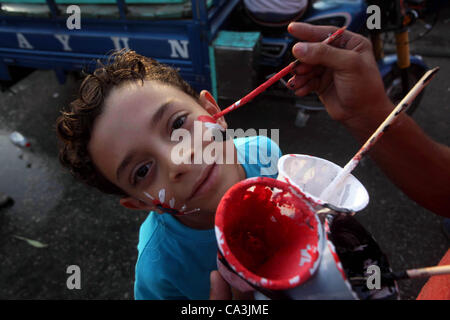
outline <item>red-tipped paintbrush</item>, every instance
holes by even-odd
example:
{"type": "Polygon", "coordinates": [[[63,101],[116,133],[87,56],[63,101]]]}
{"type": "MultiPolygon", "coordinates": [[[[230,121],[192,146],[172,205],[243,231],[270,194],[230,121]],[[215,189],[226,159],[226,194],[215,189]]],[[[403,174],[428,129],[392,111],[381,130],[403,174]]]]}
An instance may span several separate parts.
{"type": "MultiPolygon", "coordinates": [[[[246,104],[252,100],[257,96],[263,92],[269,87],[276,82],[291,72],[300,62],[297,59],[286,67],[259,86],[248,94],[225,109],[218,113],[212,116],[200,116],[197,120],[208,123],[216,123],[217,119],[234,110],[246,104]]],[[[347,27],[342,27],[325,39],[322,43],[328,44],[332,43],[336,39],[342,35],[346,28],[347,27]]]]}

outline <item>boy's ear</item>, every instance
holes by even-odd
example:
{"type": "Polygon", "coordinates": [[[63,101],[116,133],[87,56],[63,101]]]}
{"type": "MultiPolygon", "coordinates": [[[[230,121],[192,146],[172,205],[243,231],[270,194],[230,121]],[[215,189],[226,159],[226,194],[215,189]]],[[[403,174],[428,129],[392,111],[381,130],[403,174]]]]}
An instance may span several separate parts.
{"type": "Polygon", "coordinates": [[[150,211],[151,209],[151,207],[149,205],[142,201],[131,197],[124,197],[126,198],[121,198],[119,202],[123,207],[134,210],[143,210],[150,211]]]}
{"type": "MultiPolygon", "coordinates": [[[[206,90],[201,90],[200,95],[199,101],[201,106],[211,115],[213,115],[221,111],[216,101],[213,97],[210,92],[206,90]]],[[[217,123],[223,127],[225,129],[227,129],[227,124],[223,116],[222,118],[217,119],[217,123]]]]}

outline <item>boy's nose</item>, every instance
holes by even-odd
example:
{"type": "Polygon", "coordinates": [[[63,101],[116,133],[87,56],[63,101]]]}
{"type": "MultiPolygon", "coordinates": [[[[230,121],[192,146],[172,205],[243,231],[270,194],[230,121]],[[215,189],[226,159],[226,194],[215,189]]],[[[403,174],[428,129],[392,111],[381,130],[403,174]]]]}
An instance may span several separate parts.
{"type": "Polygon", "coordinates": [[[183,156],[176,159],[169,158],[168,162],[169,164],[168,169],[169,167],[169,182],[175,182],[180,181],[185,174],[191,171],[194,164],[194,149],[192,148],[183,154],[183,156]]]}

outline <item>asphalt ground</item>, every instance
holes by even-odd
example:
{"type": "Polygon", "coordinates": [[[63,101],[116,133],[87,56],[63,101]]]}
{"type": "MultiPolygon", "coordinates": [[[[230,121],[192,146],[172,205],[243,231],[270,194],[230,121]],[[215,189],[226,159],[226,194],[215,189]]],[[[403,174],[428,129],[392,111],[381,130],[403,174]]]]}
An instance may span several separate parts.
{"type": "MultiPolygon", "coordinates": [[[[14,198],[14,204],[0,210],[0,299],[133,299],[134,268],[137,256],[138,229],[148,213],[125,210],[119,205],[116,197],[105,195],[74,180],[58,163],[54,124],[61,108],[73,99],[80,81],[70,75],[65,85],[60,85],[52,71],[36,71],[0,94],[0,191],[14,198]],[[66,285],[69,265],[78,265],[81,270],[81,290],[69,290],[66,285]],[[7,136],[13,131],[19,131],[30,140],[31,148],[22,149],[12,144],[7,136]],[[23,237],[38,241],[47,246],[38,248],[17,237],[23,237]]],[[[394,271],[435,265],[449,248],[449,242],[442,231],[442,218],[421,207],[406,196],[387,179],[374,162],[367,158],[359,166],[354,173],[367,189],[371,199],[369,205],[356,218],[370,231],[387,255],[394,271]]],[[[226,118],[232,128],[279,129],[279,142],[283,153],[297,153],[313,155],[344,165],[359,148],[359,144],[340,124],[335,122],[324,112],[313,112],[304,127],[295,127],[294,122],[298,110],[290,100],[263,96],[226,118]]],[[[449,14],[442,16],[436,28],[428,35],[433,37],[434,55],[424,58],[429,67],[440,66],[441,70],[426,90],[421,104],[413,117],[428,135],[437,141],[450,146],[450,60],[449,56],[437,57],[440,43],[444,54],[449,41],[448,32],[449,14]]],[[[399,281],[399,287],[402,299],[414,299],[427,279],[399,281]]],[[[222,101],[223,108],[229,102],[222,101]]]]}

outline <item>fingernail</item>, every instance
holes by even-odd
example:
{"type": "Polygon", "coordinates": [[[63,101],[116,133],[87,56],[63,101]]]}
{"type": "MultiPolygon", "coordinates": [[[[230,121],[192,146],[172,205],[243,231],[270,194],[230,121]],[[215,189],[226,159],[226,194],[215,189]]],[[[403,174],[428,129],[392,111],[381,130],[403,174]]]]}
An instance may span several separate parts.
{"type": "Polygon", "coordinates": [[[294,25],[294,23],[292,22],[290,23],[289,24],[287,28],[288,31],[290,32],[294,25]]]}
{"type": "Polygon", "coordinates": [[[289,80],[287,84],[289,88],[293,88],[294,87],[294,83],[292,79],[290,80],[289,80]]]}
{"type": "Polygon", "coordinates": [[[307,44],[305,43],[298,43],[293,46],[294,55],[301,57],[305,56],[307,52],[307,44]]]}

